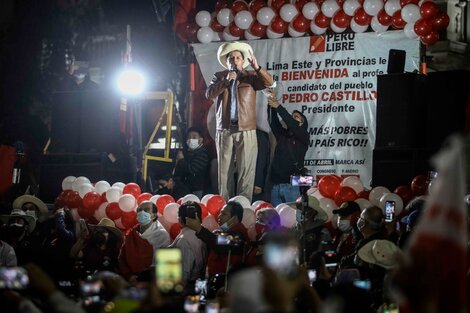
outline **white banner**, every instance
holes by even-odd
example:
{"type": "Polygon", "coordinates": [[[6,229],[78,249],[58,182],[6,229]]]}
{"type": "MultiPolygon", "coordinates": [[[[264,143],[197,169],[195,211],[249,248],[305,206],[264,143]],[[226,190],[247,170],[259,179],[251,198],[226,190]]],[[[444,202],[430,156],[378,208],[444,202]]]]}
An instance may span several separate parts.
{"type": "MultiPolygon", "coordinates": [[[[390,49],[402,50],[406,52],[405,71],[410,72],[417,70],[419,66],[419,40],[406,38],[402,31],[392,31],[387,33],[335,34],[320,36],[246,41],[252,46],[259,64],[268,70],[275,78],[282,105],[290,112],[297,109],[307,116],[310,135],[310,146],[305,159],[305,165],[314,177],[333,174],[341,176],[357,175],[365,186],[369,188],[372,175],[372,152],[375,144],[376,124],[377,75],[386,74],[390,49]]],[[[216,57],[217,50],[221,42],[206,44],[193,44],[194,52],[207,85],[215,72],[223,70],[216,57]]],[[[266,131],[270,131],[267,119],[267,98],[260,92],[257,103],[257,114],[258,128],[266,131]]],[[[212,107],[208,115],[208,128],[212,135],[215,131],[215,109],[212,107]]]]}

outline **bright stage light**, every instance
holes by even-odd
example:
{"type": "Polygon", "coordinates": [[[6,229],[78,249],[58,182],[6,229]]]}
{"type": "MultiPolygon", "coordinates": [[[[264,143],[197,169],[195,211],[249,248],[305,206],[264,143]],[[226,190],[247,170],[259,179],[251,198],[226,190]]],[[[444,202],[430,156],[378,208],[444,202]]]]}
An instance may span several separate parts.
{"type": "Polygon", "coordinates": [[[145,88],[145,78],[143,74],[135,70],[127,69],[120,73],[117,81],[119,90],[123,93],[127,95],[137,95],[143,92],[145,88]]]}

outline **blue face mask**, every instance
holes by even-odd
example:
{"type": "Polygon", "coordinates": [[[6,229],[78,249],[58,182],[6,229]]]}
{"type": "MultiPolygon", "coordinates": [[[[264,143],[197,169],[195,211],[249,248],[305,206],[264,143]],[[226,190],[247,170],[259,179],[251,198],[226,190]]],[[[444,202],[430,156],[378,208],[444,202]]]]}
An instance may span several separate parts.
{"type": "Polygon", "coordinates": [[[151,214],[147,212],[143,211],[139,211],[137,214],[137,219],[138,223],[142,226],[144,226],[150,223],[151,221],[151,214]]]}
{"type": "Polygon", "coordinates": [[[222,226],[221,224],[220,229],[224,231],[228,231],[230,228],[228,224],[226,223],[222,224],[222,226]]]}

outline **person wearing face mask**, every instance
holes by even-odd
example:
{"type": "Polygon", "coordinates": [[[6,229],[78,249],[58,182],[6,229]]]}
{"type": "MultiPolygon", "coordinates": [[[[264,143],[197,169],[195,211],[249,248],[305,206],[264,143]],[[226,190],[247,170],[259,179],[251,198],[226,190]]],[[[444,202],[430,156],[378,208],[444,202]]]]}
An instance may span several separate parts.
{"type": "Polygon", "coordinates": [[[291,115],[279,102],[273,89],[268,99],[269,109],[269,123],[272,131],[276,139],[276,145],[272,162],[270,178],[273,185],[271,193],[271,202],[274,207],[281,203],[294,202],[300,195],[299,188],[291,185],[291,175],[297,175],[301,174],[304,164],[304,160],[309,144],[308,122],[306,118],[301,112],[294,110],[291,115]],[[279,119],[279,115],[287,126],[282,126],[279,119]]]}
{"type": "Polygon", "coordinates": [[[34,260],[34,252],[32,246],[30,235],[34,230],[36,226],[37,218],[31,214],[33,212],[26,212],[20,209],[13,209],[9,215],[1,215],[0,218],[5,224],[1,230],[1,239],[10,245],[15,251],[17,258],[17,264],[22,265],[34,260]]]}
{"type": "Polygon", "coordinates": [[[178,151],[176,158],[176,164],[173,177],[177,185],[184,185],[189,192],[201,198],[202,198],[204,191],[208,182],[208,178],[210,161],[210,156],[208,151],[203,144],[204,140],[201,129],[194,127],[190,127],[187,132],[187,150],[184,154],[183,151],[178,151]]]}
{"type": "Polygon", "coordinates": [[[119,256],[119,269],[121,274],[127,279],[137,279],[138,275],[148,269],[155,264],[154,256],[157,249],[162,248],[167,248],[170,244],[170,238],[168,233],[157,219],[157,208],[151,201],[144,201],[137,207],[137,219],[138,223],[125,237],[119,256]]]}
{"type": "Polygon", "coordinates": [[[243,207],[237,202],[233,201],[229,201],[221,210],[218,217],[218,223],[221,227],[213,232],[210,231],[201,225],[201,221],[199,215],[194,218],[186,217],[186,226],[192,229],[196,232],[196,236],[208,246],[209,250],[207,266],[209,276],[221,273],[225,273],[227,268],[228,252],[232,247],[217,244],[217,239],[219,234],[226,234],[239,238],[243,241],[243,245],[241,245],[231,251],[230,264],[231,268],[235,268],[241,265],[243,260],[243,251],[240,251],[243,247],[247,245],[249,241],[249,237],[246,227],[242,224],[243,214],[243,207]]]}
{"type": "Polygon", "coordinates": [[[337,214],[338,216],[336,223],[337,223],[337,231],[333,241],[333,245],[336,251],[336,255],[339,260],[344,256],[352,253],[358,240],[362,237],[356,224],[361,212],[359,205],[353,201],[348,201],[343,203],[342,203],[339,209],[333,210],[333,214],[337,214]]]}

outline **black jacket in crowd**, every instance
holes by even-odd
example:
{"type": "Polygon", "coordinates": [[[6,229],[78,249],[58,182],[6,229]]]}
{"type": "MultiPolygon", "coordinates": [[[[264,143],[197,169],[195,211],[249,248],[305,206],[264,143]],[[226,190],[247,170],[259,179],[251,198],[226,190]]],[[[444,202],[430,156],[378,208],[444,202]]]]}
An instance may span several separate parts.
{"type": "Polygon", "coordinates": [[[174,174],[174,178],[177,182],[177,184],[183,184],[190,192],[204,190],[208,182],[209,176],[210,156],[208,150],[203,146],[202,146],[193,151],[188,151],[184,153],[184,159],[179,160],[176,165],[174,174]]]}
{"type": "Polygon", "coordinates": [[[275,136],[277,143],[271,166],[271,180],[273,184],[290,183],[290,175],[299,174],[298,170],[304,167],[304,159],[308,148],[309,142],[308,124],[306,119],[301,127],[298,123],[285,108],[280,105],[277,109],[270,107],[270,126],[272,131],[275,136]],[[286,124],[287,129],[282,126],[279,119],[278,113],[286,124]]]}

